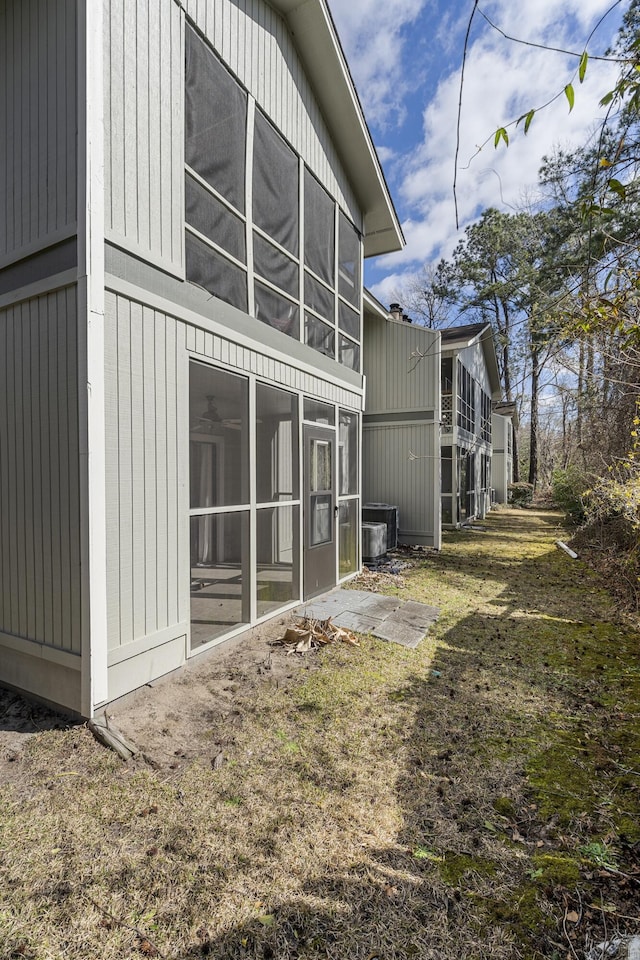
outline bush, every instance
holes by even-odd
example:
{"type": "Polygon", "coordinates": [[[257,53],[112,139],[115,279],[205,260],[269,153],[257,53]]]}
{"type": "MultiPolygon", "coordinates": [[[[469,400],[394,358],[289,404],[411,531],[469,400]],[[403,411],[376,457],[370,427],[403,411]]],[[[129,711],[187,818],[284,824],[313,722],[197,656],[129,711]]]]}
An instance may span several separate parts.
{"type": "Polygon", "coordinates": [[[586,474],[576,466],[570,466],[565,469],[554,471],[552,475],[552,492],[554,503],[563,510],[574,523],[582,522],[585,518],[585,504],[584,497],[589,485],[586,474]]]}
{"type": "Polygon", "coordinates": [[[511,483],[508,487],[508,501],[510,505],[524,507],[531,503],[533,499],[534,488],[532,484],[524,482],[511,483]]]}

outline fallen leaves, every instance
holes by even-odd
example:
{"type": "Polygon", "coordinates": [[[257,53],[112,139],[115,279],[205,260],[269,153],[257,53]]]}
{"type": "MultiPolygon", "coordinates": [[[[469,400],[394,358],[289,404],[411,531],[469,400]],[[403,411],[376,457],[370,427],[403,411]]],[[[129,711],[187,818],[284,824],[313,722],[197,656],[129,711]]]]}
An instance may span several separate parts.
{"type": "Polygon", "coordinates": [[[359,646],[359,641],[351,631],[333,624],[331,618],[323,620],[317,620],[305,617],[301,622],[301,626],[288,628],[283,637],[275,642],[287,648],[287,656],[297,653],[304,654],[315,648],[338,642],[343,642],[353,646],[359,646]]]}

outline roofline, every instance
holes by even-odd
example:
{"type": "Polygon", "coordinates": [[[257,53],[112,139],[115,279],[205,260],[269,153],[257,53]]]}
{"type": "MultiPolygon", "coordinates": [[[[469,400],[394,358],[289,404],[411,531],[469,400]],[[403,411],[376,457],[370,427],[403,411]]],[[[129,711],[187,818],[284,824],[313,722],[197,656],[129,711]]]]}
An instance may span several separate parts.
{"type": "Polygon", "coordinates": [[[469,337],[460,337],[459,339],[443,341],[442,346],[442,352],[444,353],[450,350],[457,350],[472,346],[477,343],[481,343],[482,345],[490,381],[492,401],[500,401],[502,397],[501,381],[498,367],[495,346],[491,324],[487,323],[484,327],[475,334],[469,337]]]}
{"type": "Polygon", "coordinates": [[[363,289],[363,306],[369,313],[383,319],[388,320],[392,317],[386,307],[365,287],[363,289]]]}
{"type": "Polygon", "coordinates": [[[343,50],[326,0],[270,0],[271,6],[282,15],[288,26],[340,158],[344,165],[359,205],[364,215],[364,256],[369,257],[400,250],[406,242],[343,50]]]}

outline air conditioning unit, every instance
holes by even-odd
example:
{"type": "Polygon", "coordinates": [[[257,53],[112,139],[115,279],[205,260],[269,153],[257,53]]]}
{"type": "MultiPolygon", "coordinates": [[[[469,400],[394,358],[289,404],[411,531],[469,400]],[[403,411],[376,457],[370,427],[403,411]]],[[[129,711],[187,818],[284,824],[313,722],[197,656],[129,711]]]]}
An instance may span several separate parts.
{"type": "Polygon", "coordinates": [[[393,505],[382,503],[365,503],[362,508],[362,520],[368,522],[385,523],[387,531],[387,539],[386,550],[395,549],[398,544],[399,522],[399,508],[393,505]]]}
{"type": "Polygon", "coordinates": [[[362,522],[362,546],[363,560],[370,561],[379,559],[385,555],[387,551],[387,528],[385,523],[362,522]]]}

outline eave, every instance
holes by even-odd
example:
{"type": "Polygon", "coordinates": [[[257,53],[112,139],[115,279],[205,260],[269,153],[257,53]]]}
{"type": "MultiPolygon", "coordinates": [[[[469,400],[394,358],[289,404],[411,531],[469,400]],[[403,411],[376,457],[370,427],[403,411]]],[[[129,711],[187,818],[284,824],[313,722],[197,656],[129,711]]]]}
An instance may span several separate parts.
{"type": "Polygon", "coordinates": [[[404,237],[344,54],[326,0],[270,0],[271,4],[283,17],[288,26],[337,151],[344,166],[364,217],[364,256],[371,257],[400,250],[405,245],[404,237]]]}

